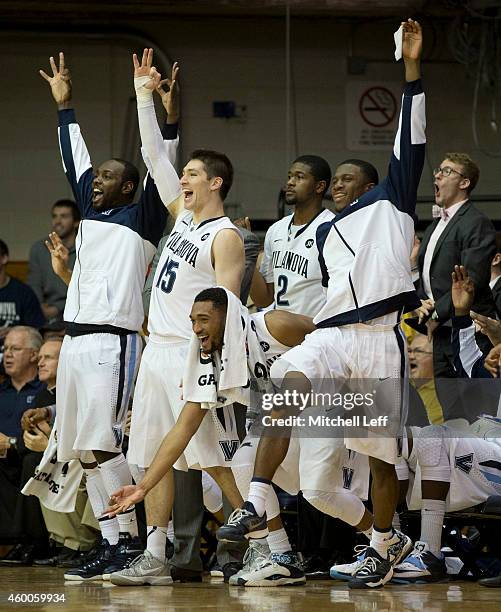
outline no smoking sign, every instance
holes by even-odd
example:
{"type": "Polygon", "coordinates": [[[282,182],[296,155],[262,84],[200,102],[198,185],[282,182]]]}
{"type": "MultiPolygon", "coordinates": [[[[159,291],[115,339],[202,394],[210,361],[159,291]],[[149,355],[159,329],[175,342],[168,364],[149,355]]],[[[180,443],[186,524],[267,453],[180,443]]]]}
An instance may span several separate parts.
{"type": "Polygon", "coordinates": [[[371,87],[363,93],[360,99],[359,106],[359,110],[363,120],[369,125],[373,127],[384,127],[390,124],[395,117],[397,110],[397,102],[392,92],[388,89],[384,87],[371,87]]]}

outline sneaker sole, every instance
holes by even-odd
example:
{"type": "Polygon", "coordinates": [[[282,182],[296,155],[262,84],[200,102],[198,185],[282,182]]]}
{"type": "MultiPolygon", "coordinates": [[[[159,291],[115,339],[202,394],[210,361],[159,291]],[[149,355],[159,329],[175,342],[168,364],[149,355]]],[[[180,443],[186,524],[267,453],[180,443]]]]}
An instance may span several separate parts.
{"type": "Polygon", "coordinates": [[[115,585],[122,586],[141,586],[145,585],[156,586],[164,586],[173,584],[173,579],[169,576],[158,576],[136,577],[123,576],[117,575],[118,576],[112,575],[110,578],[110,582],[115,585]]]}
{"type": "Polygon", "coordinates": [[[253,581],[248,581],[248,582],[241,578],[239,578],[237,584],[233,586],[256,587],[264,587],[293,586],[300,586],[306,584],[306,577],[295,578],[287,577],[283,577],[273,580],[270,578],[253,581]]]}
{"type": "Polygon", "coordinates": [[[73,575],[69,575],[65,574],[64,576],[64,580],[71,581],[83,582],[92,581],[101,581],[102,579],[102,575],[100,574],[90,577],[85,577],[73,575]]]}
{"type": "Polygon", "coordinates": [[[217,541],[233,543],[244,542],[250,539],[261,539],[267,537],[269,533],[268,529],[263,530],[253,531],[244,535],[220,534],[220,529],[216,534],[217,541]]]}
{"type": "Polygon", "coordinates": [[[379,588],[383,586],[391,580],[393,575],[393,568],[391,568],[389,572],[382,578],[377,581],[377,583],[371,583],[368,581],[366,582],[362,580],[355,578],[349,581],[348,585],[350,589],[364,589],[379,588]]]}
{"type": "Polygon", "coordinates": [[[349,573],[345,573],[333,571],[331,569],[330,574],[330,578],[336,580],[347,581],[353,578],[353,574],[349,573]]]}
{"type": "Polygon", "coordinates": [[[444,583],[449,582],[448,577],[444,577],[436,578],[432,576],[427,576],[429,577],[423,576],[410,578],[396,577],[394,576],[392,579],[392,583],[399,584],[421,584],[440,583],[444,583]]]}

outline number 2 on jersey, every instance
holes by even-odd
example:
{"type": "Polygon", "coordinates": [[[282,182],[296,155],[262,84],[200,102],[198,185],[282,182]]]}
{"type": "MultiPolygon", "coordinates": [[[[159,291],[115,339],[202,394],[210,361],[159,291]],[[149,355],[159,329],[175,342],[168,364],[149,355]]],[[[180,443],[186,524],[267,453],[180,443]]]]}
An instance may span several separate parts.
{"type": "Polygon", "coordinates": [[[288,287],[288,278],[284,275],[279,275],[277,279],[278,291],[276,295],[276,306],[288,306],[290,302],[286,299],[284,297],[288,287]]]}
{"type": "Polygon", "coordinates": [[[174,283],[176,279],[176,271],[179,266],[179,263],[167,258],[159,276],[156,287],[160,287],[161,290],[166,293],[170,293],[172,291],[174,283]]]}

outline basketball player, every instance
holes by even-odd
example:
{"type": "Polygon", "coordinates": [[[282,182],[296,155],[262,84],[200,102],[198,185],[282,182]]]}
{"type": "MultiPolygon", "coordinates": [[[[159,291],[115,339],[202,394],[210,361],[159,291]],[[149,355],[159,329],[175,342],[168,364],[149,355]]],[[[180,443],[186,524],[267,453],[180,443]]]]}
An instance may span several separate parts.
{"type": "MultiPolygon", "coordinates": [[[[95,173],[73,109],[71,78],[63,53],[59,53],[59,68],[51,56],[52,77],[40,70],[41,76],[48,82],[59,111],[59,141],[64,169],[82,216],[76,241],[77,258],[69,285],[64,316],[66,332],[59,360],[56,426],[58,434],[58,459],[64,462],[79,457],[92,487],[88,488],[91,504],[99,516],[104,511],[103,502],[118,485],[131,484],[131,474],[121,450],[127,407],[141,352],[139,334],[144,317],[141,297],[145,276],[166,222],[167,214],[151,178],[147,177],[141,199],[134,204],[134,195],[139,182],[139,171],[129,162],[113,158],[100,165],[95,173]]],[[[121,566],[143,549],[138,538],[134,508],[118,517],[120,537],[113,524],[117,522],[104,516],[101,525],[104,539],[100,554],[91,562],[64,575],[69,580],[87,580],[100,579],[104,569],[112,564],[121,566]]],[[[171,166],[165,169],[165,194],[167,203],[178,198],[181,191],[175,169],[171,166]]]]}
{"type": "MultiPolygon", "coordinates": [[[[183,170],[181,180],[182,197],[168,206],[170,214],[175,218],[175,224],[158,263],[152,287],[148,325],[149,340],[141,362],[133,405],[128,460],[138,471],[137,482],[144,470],[148,469],[164,437],[174,426],[183,406],[180,387],[191,331],[189,314],[194,298],[201,290],[218,284],[238,295],[244,268],[244,251],[241,235],[224,213],[223,202],[232,185],[233,169],[225,154],[200,149],[192,154],[183,170]]],[[[124,579],[134,578],[135,584],[168,584],[172,581],[165,557],[166,530],[173,501],[173,475],[171,470],[149,493],[145,501],[148,530],[147,549],[134,565],[118,573],[124,579]]],[[[152,67],[153,50],[145,49],[140,63],[134,54],[134,77],[141,137],[147,161],[164,203],[169,204],[169,184],[164,181],[170,165],[169,150],[162,138],[155,114],[153,92],[158,86],[161,77],[152,67]]],[[[190,468],[181,456],[175,467],[184,470],[190,468]]],[[[117,573],[110,578],[116,583],[117,573]]]]}
{"type": "Polygon", "coordinates": [[[394,570],[393,581],[403,583],[426,582],[436,582],[446,579],[447,573],[444,556],[441,552],[441,541],[445,511],[453,512],[466,509],[486,501],[488,497],[501,494],[501,448],[498,444],[443,425],[420,428],[407,428],[407,438],[403,445],[402,461],[396,468],[404,496],[408,489],[408,504],[411,509],[421,507],[421,534],[412,551],[394,570]]]}
{"type": "MultiPolygon", "coordinates": [[[[403,23],[402,49],[406,81],[399,125],[387,179],[355,200],[330,222],[321,226],[316,234],[324,276],[328,283],[326,304],[313,320],[321,328],[308,335],[304,342],[273,364],[271,374],[276,381],[282,381],[282,389],[309,392],[316,389],[317,381],[327,379],[367,378],[398,381],[406,376],[405,343],[398,327],[401,311],[418,303],[413,287],[409,259],[413,243],[416,193],[424,161],[425,125],[424,102],[419,67],[422,45],[421,26],[411,19],[403,23]]],[[[394,564],[411,546],[410,539],[392,529],[392,521],[398,498],[398,482],[395,471],[399,451],[397,438],[384,436],[363,438],[345,437],[346,448],[368,455],[373,479],[372,493],[374,523],[370,546],[364,560],[350,584],[351,588],[369,588],[381,586],[391,579],[394,564]]],[[[265,524],[264,505],[274,472],[286,455],[289,444],[289,437],[275,438],[261,438],[248,500],[243,508],[238,522],[221,527],[219,534],[229,538],[261,530],[265,524]]],[[[402,401],[399,382],[388,400],[388,410],[396,413],[397,424],[402,401]]],[[[283,415],[283,411],[275,410],[276,416],[283,415]]]]}

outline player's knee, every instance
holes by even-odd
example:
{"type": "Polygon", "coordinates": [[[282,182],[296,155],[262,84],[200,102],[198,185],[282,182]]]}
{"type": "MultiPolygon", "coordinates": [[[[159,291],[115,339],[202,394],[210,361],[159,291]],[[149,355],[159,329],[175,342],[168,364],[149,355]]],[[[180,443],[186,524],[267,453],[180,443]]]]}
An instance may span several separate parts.
{"type": "Polygon", "coordinates": [[[443,428],[439,426],[431,426],[423,429],[418,436],[414,436],[414,450],[416,457],[421,469],[421,480],[427,480],[447,482],[450,480],[450,462],[445,440],[443,436],[443,428]]]}

